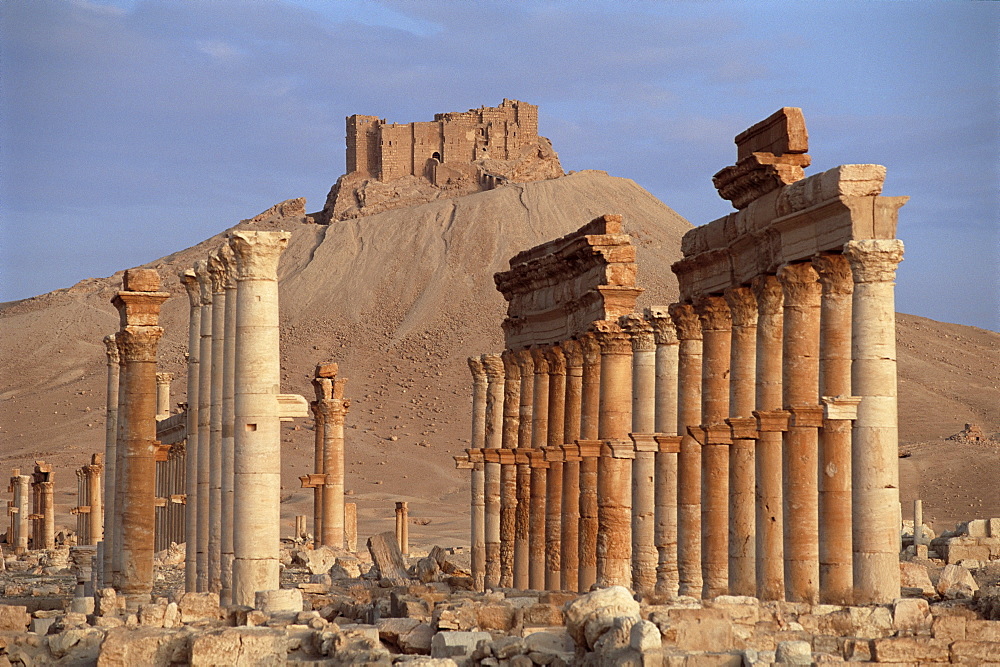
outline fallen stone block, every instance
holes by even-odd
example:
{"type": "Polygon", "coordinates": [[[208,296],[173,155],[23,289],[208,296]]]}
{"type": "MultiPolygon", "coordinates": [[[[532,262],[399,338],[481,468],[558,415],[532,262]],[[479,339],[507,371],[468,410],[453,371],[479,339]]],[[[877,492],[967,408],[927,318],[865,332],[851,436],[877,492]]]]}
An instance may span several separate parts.
{"type": "Polygon", "coordinates": [[[155,628],[143,628],[130,629],[123,627],[109,629],[101,646],[97,663],[98,667],[168,666],[175,664],[191,664],[191,631],[155,628]]]}
{"type": "Polygon", "coordinates": [[[919,588],[924,595],[931,596],[937,595],[935,589],[930,579],[927,567],[918,563],[906,562],[900,562],[901,587],[908,588],[919,588]]]}
{"type": "Polygon", "coordinates": [[[927,637],[897,637],[895,638],[881,638],[872,640],[872,658],[877,662],[929,663],[950,661],[949,642],[927,637]]]}
{"type": "Polygon", "coordinates": [[[490,642],[492,638],[490,634],[485,632],[438,632],[432,637],[431,646],[431,658],[452,658],[460,667],[467,664],[480,641],[490,642]]]}
{"type": "Polygon", "coordinates": [[[958,565],[950,564],[943,569],[936,587],[937,592],[945,599],[971,599],[979,588],[971,574],[967,569],[958,565]]]}
{"type": "Polygon", "coordinates": [[[933,619],[931,615],[928,602],[924,599],[910,598],[901,598],[895,600],[893,604],[893,627],[899,636],[920,635],[930,634],[933,619]]]}
{"type": "Polygon", "coordinates": [[[215,630],[195,635],[191,645],[191,667],[216,667],[244,665],[248,667],[275,667],[287,664],[287,638],[283,631],[270,628],[248,627],[215,630]]]}
{"type": "Polygon", "coordinates": [[[405,562],[394,534],[388,531],[370,537],[367,542],[367,547],[380,578],[388,580],[392,585],[405,585],[408,579],[405,562]]]}
{"type": "Polygon", "coordinates": [[[190,623],[201,620],[218,620],[224,617],[219,602],[219,597],[217,593],[205,592],[188,592],[181,595],[177,602],[182,623],[190,623]]]}
{"type": "Polygon", "coordinates": [[[611,628],[616,618],[625,617],[638,621],[640,608],[628,589],[620,586],[614,586],[589,593],[566,605],[564,612],[567,631],[579,646],[592,649],[601,636],[611,628]]]}
{"type": "Polygon", "coordinates": [[[10,605],[0,605],[0,631],[11,631],[22,632],[26,631],[31,619],[26,606],[10,605]]]}

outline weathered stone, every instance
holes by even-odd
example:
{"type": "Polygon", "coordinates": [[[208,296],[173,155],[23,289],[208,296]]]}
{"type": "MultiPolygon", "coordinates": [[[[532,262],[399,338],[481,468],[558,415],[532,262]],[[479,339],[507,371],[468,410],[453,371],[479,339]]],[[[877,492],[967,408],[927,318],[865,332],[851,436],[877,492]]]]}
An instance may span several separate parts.
{"type": "Polygon", "coordinates": [[[484,604],[477,609],[477,622],[480,629],[486,631],[493,631],[508,632],[512,630],[516,624],[517,616],[515,610],[511,605],[505,604],[484,604]]]}
{"type": "Polygon", "coordinates": [[[813,663],[812,650],[809,642],[803,641],[785,641],[779,643],[776,650],[775,663],[788,664],[809,665],[813,663]]]}
{"type": "Polygon", "coordinates": [[[386,579],[394,585],[404,585],[408,578],[402,554],[393,532],[388,531],[370,537],[367,542],[367,547],[380,578],[386,579]]]}
{"type": "Polygon", "coordinates": [[[946,599],[971,599],[979,587],[968,570],[958,565],[950,564],[943,569],[936,587],[937,592],[946,599]]]}
{"type": "Polygon", "coordinates": [[[564,616],[562,611],[558,608],[549,604],[540,603],[527,606],[524,609],[524,623],[528,625],[545,626],[556,626],[563,625],[564,621],[564,616]]]}
{"type": "Polygon", "coordinates": [[[0,605],[0,631],[10,631],[25,632],[30,621],[30,616],[26,611],[26,606],[6,605],[0,605]]]}
{"type": "Polygon", "coordinates": [[[86,614],[91,614],[95,612],[96,604],[94,596],[86,596],[84,597],[76,597],[72,599],[70,606],[71,611],[86,614]]]}
{"type": "Polygon", "coordinates": [[[658,627],[650,621],[640,620],[632,626],[630,634],[630,646],[634,649],[641,652],[645,652],[661,648],[662,646],[662,637],[658,627]]]}
{"type": "Polygon", "coordinates": [[[927,600],[912,598],[900,598],[893,602],[893,627],[899,636],[916,635],[930,634],[933,619],[931,615],[927,600]]]}
{"type": "Polygon", "coordinates": [[[326,546],[322,546],[318,548],[310,550],[306,549],[296,551],[294,555],[294,562],[299,563],[308,569],[311,574],[320,574],[329,572],[340,556],[334,549],[326,546]]]}
{"type": "Polygon", "coordinates": [[[97,666],[102,667],[132,667],[136,665],[151,666],[166,666],[174,664],[191,664],[191,632],[154,628],[144,628],[130,629],[123,627],[109,629],[101,646],[97,666]]]}
{"type": "Polygon", "coordinates": [[[468,664],[469,659],[479,642],[483,641],[488,642],[492,640],[491,634],[484,632],[439,632],[433,636],[431,643],[431,658],[451,658],[460,666],[468,664]]]}
{"type": "Polygon", "coordinates": [[[904,562],[899,563],[901,579],[901,587],[914,588],[919,588],[926,596],[934,596],[936,592],[928,574],[927,567],[918,563],[904,562]]]}
{"type": "MultiPolygon", "coordinates": [[[[972,641],[979,641],[1000,643],[1000,621],[986,620],[973,620],[971,619],[966,622],[966,628],[965,639],[972,641]]],[[[1000,660],[1000,653],[997,656],[999,662],[1000,660]]]]}
{"type": "Polygon", "coordinates": [[[195,635],[191,645],[191,665],[209,667],[229,665],[264,666],[286,665],[287,661],[287,639],[284,632],[270,628],[239,627],[216,630],[195,635]]]}
{"type": "Polygon", "coordinates": [[[298,589],[275,589],[277,590],[257,591],[255,595],[255,607],[267,614],[272,614],[286,612],[301,612],[303,609],[302,591],[298,589]]]}
{"type": "Polygon", "coordinates": [[[952,663],[974,664],[978,665],[989,664],[996,664],[1000,655],[1000,643],[963,640],[953,642],[950,646],[950,658],[952,663]]]}
{"type": "Polygon", "coordinates": [[[219,602],[219,597],[217,593],[205,592],[189,592],[181,595],[177,602],[182,622],[189,623],[201,620],[217,620],[223,617],[219,602]]]}
{"type": "Polygon", "coordinates": [[[46,635],[49,629],[55,622],[57,618],[51,617],[46,618],[31,618],[31,624],[30,631],[38,635],[46,635]]]}
{"type": "Polygon", "coordinates": [[[899,637],[897,638],[880,638],[872,641],[872,647],[873,659],[878,662],[907,662],[912,663],[949,662],[950,657],[948,641],[922,637],[899,637]]]}
{"type": "Polygon", "coordinates": [[[626,617],[639,620],[640,607],[626,587],[612,586],[582,596],[566,606],[564,611],[567,631],[581,647],[593,648],[598,639],[612,626],[616,617],[626,617]]]}
{"type": "Polygon", "coordinates": [[[934,616],[932,622],[932,636],[937,639],[948,640],[964,640],[966,637],[966,627],[967,621],[964,617],[958,616],[934,616]]]}

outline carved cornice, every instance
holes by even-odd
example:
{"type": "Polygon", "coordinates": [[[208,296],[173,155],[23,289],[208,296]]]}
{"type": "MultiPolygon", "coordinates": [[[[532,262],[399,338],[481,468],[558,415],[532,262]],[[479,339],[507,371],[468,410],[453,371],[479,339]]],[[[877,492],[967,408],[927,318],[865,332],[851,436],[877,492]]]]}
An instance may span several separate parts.
{"type": "Polygon", "coordinates": [[[701,323],[703,331],[727,331],[731,329],[732,324],[729,306],[724,298],[720,296],[704,296],[695,301],[694,308],[701,323]]]}
{"type": "Polygon", "coordinates": [[[758,315],[756,298],[751,288],[742,286],[728,289],[724,294],[725,300],[729,307],[733,326],[741,328],[755,327],[758,315]]]}
{"type": "Polygon", "coordinates": [[[897,239],[889,240],[861,240],[848,242],[844,247],[844,254],[850,262],[854,283],[885,282],[892,282],[895,278],[896,269],[899,263],[903,259],[904,249],[903,242],[897,239]]]}
{"type": "Polygon", "coordinates": [[[277,269],[281,254],[287,248],[290,237],[290,232],[284,231],[237,231],[232,234],[229,242],[234,254],[237,271],[237,280],[277,280],[277,269]]]}
{"type": "Polygon", "coordinates": [[[702,340],[702,330],[700,322],[695,312],[694,307],[690,304],[676,303],[670,305],[668,311],[676,329],[676,333],[679,340],[702,340]]]}
{"type": "Polygon", "coordinates": [[[156,362],[158,343],[163,334],[163,329],[158,326],[127,326],[116,334],[116,342],[118,346],[120,357],[124,363],[147,362],[156,362]]]}
{"type": "Polygon", "coordinates": [[[821,296],[822,289],[819,283],[819,277],[811,262],[799,262],[780,266],[777,277],[782,287],[786,306],[792,305],[807,304],[814,302],[818,303],[821,296]]]}
{"type": "Polygon", "coordinates": [[[803,155],[794,155],[776,156],[766,153],[753,153],[735,164],[721,170],[713,176],[713,183],[722,198],[731,201],[735,209],[744,209],[752,202],[773,191],[804,178],[804,167],[810,164],[809,156],[803,155]]]}
{"type": "Polygon", "coordinates": [[[842,255],[823,254],[813,257],[812,263],[819,276],[823,294],[850,295],[853,291],[853,279],[849,260],[842,255]]]}

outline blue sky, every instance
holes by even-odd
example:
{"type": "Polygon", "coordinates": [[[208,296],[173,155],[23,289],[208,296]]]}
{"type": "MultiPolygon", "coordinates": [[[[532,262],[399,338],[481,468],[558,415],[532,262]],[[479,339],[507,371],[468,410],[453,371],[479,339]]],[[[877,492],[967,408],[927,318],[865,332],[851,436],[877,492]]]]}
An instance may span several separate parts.
{"type": "Polygon", "coordinates": [[[599,169],[635,180],[696,225],[732,211],[713,189],[711,175],[735,161],[734,135],[782,106],[802,106],[810,134],[811,174],[844,163],[880,163],[889,168],[884,194],[912,197],[900,213],[899,235],[908,249],[897,278],[899,311],[1000,330],[1000,68],[1000,4],[984,2],[658,2],[296,1],[14,0],[0,10],[0,301],[24,298],[146,262],[193,244],[284,199],[305,196],[316,211],[344,167],[344,117],[353,113],[378,115],[399,123],[431,119],[434,113],[497,104],[506,96],[540,105],[540,133],[552,139],[566,170],[599,169]]]}

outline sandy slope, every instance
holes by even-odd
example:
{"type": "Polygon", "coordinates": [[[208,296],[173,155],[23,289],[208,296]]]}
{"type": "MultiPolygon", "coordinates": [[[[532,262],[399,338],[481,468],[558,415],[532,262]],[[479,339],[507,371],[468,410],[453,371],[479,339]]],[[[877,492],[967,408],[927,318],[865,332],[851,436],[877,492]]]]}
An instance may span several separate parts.
{"type": "MultiPolygon", "coordinates": [[[[339,361],[353,405],[347,419],[347,486],[358,503],[362,535],[390,527],[394,500],[410,500],[412,517],[425,524],[411,528],[411,540],[418,544],[467,542],[468,478],[455,470],[451,457],[468,444],[470,402],[466,356],[500,349],[504,303],[491,278],[518,251],[569,232],[603,213],[622,213],[638,250],[641,305],[672,302],[676,293],[669,265],[679,257],[679,238],[690,225],[633,182],[596,172],[581,172],[558,180],[530,183],[323,226],[287,219],[242,225],[292,231],[292,241],[280,267],[281,290],[283,391],[312,396],[309,381],[316,361],[339,361]]],[[[67,509],[76,503],[75,469],[103,447],[106,368],[102,337],[118,328],[111,300],[122,276],[88,280],[70,288],[0,307],[0,469],[28,468],[36,457],[56,463],[58,525],[76,525],[67,509]]],[[[903,315],[899,316],[901,441],[912,442],[953,434],[967,421],[979,421],[989,433],[1000,429],[996,407],[1000,393],[1000,334],[903,315]]],[[[175,274],[222,243],[222,234],[148,265],[160,269],[165,288],[176,295],[164,305],[161,370],[175,373],[173,402],[183,401],[188,303],[175,274]]],[[[283,516],[289,533],[293,514],[311,514],[309,491],[299,489],[297,476],[308,471],[312,458],[312,425],[301,421],[283,428],[283,516]]],[[[934,487],[933,479],[949,470],[930,464],[920,474],[921,488],[934,487]]],[[[931,459],[963,457],[968,453],[949,443],[934,451],[931,459]]],[[[991,486],[969,479],[970,492],[997,497],[991,486]]],[[[917,483],[904,471],[904,497],[917,483]]]]}

